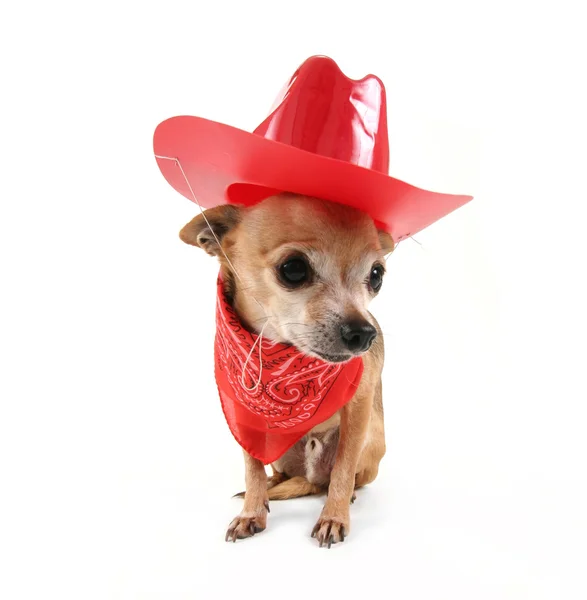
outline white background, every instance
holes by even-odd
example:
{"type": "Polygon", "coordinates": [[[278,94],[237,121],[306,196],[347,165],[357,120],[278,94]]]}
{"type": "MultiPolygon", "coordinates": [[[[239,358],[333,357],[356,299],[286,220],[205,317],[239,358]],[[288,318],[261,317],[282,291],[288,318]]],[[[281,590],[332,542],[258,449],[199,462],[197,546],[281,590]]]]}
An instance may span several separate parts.
{"type": "Polygon", "coordinates": [[[585,305],[585,40],[579,12],[570,3],[506,2],[192,2],[14,3],[0,15],[1,76],[0,151],[0,371],[0,595],[4,598],[144,599],[380,596],[405,599],[585,599],[587,477],[586,472],[585,305]],[[243,488],[242,458],[223,420],[213,381],[212,360],[216,264],[209,256],[181,243],[176,234],[197,210],[166,183],[152,158],[152,132],[161,119],[190,113],[251,130],[264,118],[281,86],[306,57],[320,53],[332,56],[351,78],[376,73],[387,84],[392,175],[433,190],[475,194],[474,201],[416,237],[401,244],[392,259],[382,294],[372,306],[386,334],[385,401],[388,450],[377,481],[361,493],[352,509],[352,533],[344,544],[322,551],[309,536],[324,499],[314,498],[273,504],[267,532],[235,545],[223,543],[224,530],[241,505],[230,496],[243,488]]]}

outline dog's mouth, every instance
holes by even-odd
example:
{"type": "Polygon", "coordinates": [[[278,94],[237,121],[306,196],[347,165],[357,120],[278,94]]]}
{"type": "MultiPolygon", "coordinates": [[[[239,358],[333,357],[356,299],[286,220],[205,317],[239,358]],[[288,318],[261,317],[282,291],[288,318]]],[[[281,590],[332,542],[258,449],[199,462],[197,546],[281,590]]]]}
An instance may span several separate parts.
{"type": "Polygon", "coordinates": [[[321,352],[315,350],[310,351],[323,360],[330,363],[339,363],[346,362],[354,358],[354,355],[348,354],[329,354],[321,352]]]}

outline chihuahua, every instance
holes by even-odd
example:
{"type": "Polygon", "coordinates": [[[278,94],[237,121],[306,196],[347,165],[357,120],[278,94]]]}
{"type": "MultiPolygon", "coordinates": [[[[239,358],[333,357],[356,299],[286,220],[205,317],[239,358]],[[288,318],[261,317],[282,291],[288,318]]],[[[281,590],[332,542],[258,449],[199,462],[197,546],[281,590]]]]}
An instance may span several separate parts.
{"type": "Polygon", "coordinates": [[[231,541],[252,536],[266,528],[270,500],[280,500],[327,492],[325,504],[312,533],[321,546],[344,541],[350,530],[350,505],[355,499],[355,489],[370,483],[376,478],[385,447],[381,376],[384,359],[383,339],[377,322],[368,310],[368,305],[381,288],[385,269],[385,256],[393,250],[394,242],[389,234],[379,230],[368,215],[345,205],[283,192],[251,206],[222,205],[205,211],[182,228],[180,239],[218,258],[226,295],[244,326],[252,332],[258,333],[265,314],[272,315],[264,327],[263,336],[269,340],[293,345],[306,354],[331,363],[341,363],[362,355],[363,372],[354,396],[342,409],[313,429],[271,465],[273,474],[268,477],[263,463],[244,451],[246,489],[242,511],[229,525],[225,540],[231,541]]]}

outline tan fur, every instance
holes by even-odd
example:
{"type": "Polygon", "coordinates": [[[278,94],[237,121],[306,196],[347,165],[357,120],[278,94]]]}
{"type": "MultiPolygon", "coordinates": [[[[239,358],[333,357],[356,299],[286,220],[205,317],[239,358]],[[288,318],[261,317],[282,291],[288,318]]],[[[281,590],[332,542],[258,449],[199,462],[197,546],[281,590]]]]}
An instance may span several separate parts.
{"type": "Polygon", "coordinates": [[[325,491],[324,487],[308,482],[304,477],[297,476],[288,479],[284,479],[284,481],[268,489],[268,494],[269,500],[285,500],[309,495],[318,494],[325,491]]]}
{"type": "Polygon", "coordinates": [[[371,347],[363,356],[364,372],[356,394],[337,414],[317,427],[273,465],[274,475],[268,479],[262,463],[245,453],[245,487],[243,511],[230,524],[227,534],[228,541],[249,536],[265,528],[269,500],[287,499],[327,491],[328,495],[320,517],[312,533],[321,545],[343,541],[350,528],[350,504],[354,497],[354,489],[372,482],[377,475],[380,461],[385,453],[381,380],[384,356],[383,341],[377,322],[366,308],[372,296],[364,281],[374,261],[384,265],[384,256],[393,250],[394,243],[389,234],[378,231],[370,218],[356,210],[333,203],[283,193],[247,209],[224,205],[205,212],[216,239],[201,214],[182,229],[180,236],[184,242],[201,247],[219,258],[228,293],[242,322],[252,330],[258,332],[269,316],[264,335],[267,339],[293,343],[308,354],[315,354],[329,348],[331,335],[321,333],[343,315],[345,319],[360,318],[377,327],[378,335],[371,347]],[[302,252],[310,258],[320,276],[313,284],[294,293],[283,289],[276,278],[275,266],[294,251],[302,252]],[[308,454],[310,447],[322,452],[318,462],[308,454]],[[232,265],[240,277],[235,276],[232,265]]]}

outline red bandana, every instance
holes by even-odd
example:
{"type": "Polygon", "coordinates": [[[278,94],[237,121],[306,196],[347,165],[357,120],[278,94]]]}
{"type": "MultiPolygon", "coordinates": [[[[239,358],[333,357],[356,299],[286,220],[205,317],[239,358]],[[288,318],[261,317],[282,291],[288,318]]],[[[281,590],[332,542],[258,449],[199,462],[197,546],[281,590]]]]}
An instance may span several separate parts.
{"type": "Polygon", "coordinates": [[[216,314],[217,328],[215,343],[215,375],[223,411],[230,429],[238,443],[252,456],[267,464],[274,462],[315,426],[325,421],[350,401],[356,391],[363,372],[363,360],[358,357],[346,363],[331,363],[306,355],[293,346],[262,339],[263,366],[259,385],[259,349],[258,336],[247,331],[225,298],[222,282],[219,277],[216,314]],[[247,356],[255,346],[248,361],[247,356]]]}

